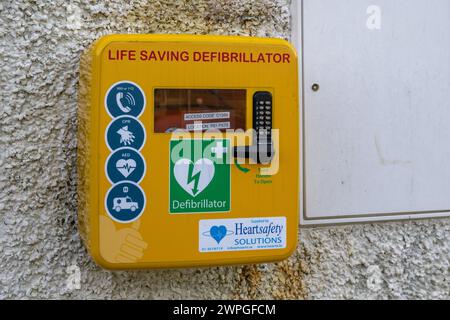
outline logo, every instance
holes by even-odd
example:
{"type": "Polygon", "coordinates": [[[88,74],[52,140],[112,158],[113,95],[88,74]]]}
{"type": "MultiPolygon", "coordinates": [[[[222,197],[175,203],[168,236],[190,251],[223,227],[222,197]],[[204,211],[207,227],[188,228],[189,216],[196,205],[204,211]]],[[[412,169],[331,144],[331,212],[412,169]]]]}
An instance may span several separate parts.
{"type": "Polygon", "coordinates": [[[228,230],[227,231],[227,227],[223,225],[217,226],[215,225],[211,227],[209,231],[203,232],[203,235],[206,236],[212,237],[217,243],[218,244],[228,235],[232,235],[233,233],[232,231],[228,230]]]}
{"type": "Polygon", "coordinates": [[[202,158],[196,161],[195,164],[189,159],[183,159],[178,160],[175,164],[174,169],[174,174],[175,178],[178,183],[183,189],[194,197],[202,192],[210,183],[214,177],[215,170],[214,163],[210,159],[202,158]]]}
{"type": "Polygon", "coordinates": [[[124,160],[126,159],[119,159],[116,163],[116,168],[126,179],[136,168],[136,162],[132,159],[124,160]]]}
{"type": "Polygon", "coordinates": [[[247,218],[225,219],[208,219],[199,221],[199,252],[211,252],[234,251],[279,249],[286,248],[286,217],[262,217],[260,218],[247,218]]]}
{"type": "Polygon", "coordinates": [[[366,25],[369,30],[380,30],[381,28],[381,18],[382,14],[381,7],[376,5],[370,5],[367,9],[366,11],[368,15],[366,25]]]}
{"type": "Polygon", "coordinates": [[[119,134],[120,138],[119,142],[121,143],[119,144],[129,145],[134,142],[135,138],[134,133],[128,129],[128,126],[125,126],[121,128],[115,133],[119,134]]]}
{"type": "Polygon", "coordinates": [[[130,115],[135,117],[139,117],[142,113],[145,107],[145,96],[142,89],[136,84],[132,82],[128,81],[122,81],[112,85],[109,89],[105,97],[105,106],[107,111],[112,118],[117,117],[123,115],[130,115]]]}
{"type": "Polygon", "coordinates": [[[106,130],[106,134],[105,138],[108,146],[111,150],[115,150],[119,148],[126,147],[135,148],[133,149],[140,150],[145,142],[146,136],[144,127],[142,123],[137,119],[133,117],[129,116],[122,116],[113,120],[108,126],[106,130]]]}
{"type": "Polygon", "coordinates": [[[100,246],[100,254],[106,261],[114,263],[133,263],[139,261],[144,255],[145,251],[148,247],[148,244],[143,237],[143,231],[140,227],[142,222],[140,218],[125,226],[117,226],[110,218],[105,215],[99,215],[99,225],[100,231],[99,235],[100,243],[104,244],[100,246]]]}
{"type": "Polygon", "coordinates": [[[66,271],[68,275],[66,282],[66,288],[70,291],[77,290],[81,289],[81,271],[78,265],[72,265],[67,267],[66,271]]]}
{"type": "Polygon", "coordinates": [[[170,200],[169,209],[170,213],[194,213],[217,212],[226,212],[230,210],[230,158],[229,140],[225,139],[184,139],[170,141],[170,200]]]}
{"type": "Polygon", "coordinates": [[[105,197],[105,208],[111,218],[116,221],[122,223],[128,223],[138,219],[143,212],[145,205],[145,195],[142,189],[138,184],[128,181],[124,181],[116,184],[110,188],[105,197]]]}
{"type": "Polygon", "coordinates": [[[127,147],[123,147],[125,148],[120,148],[114,151],[108,158],[105,166],[106,174],[111,183],[115,183],[120,181],[127,180],[132,181],[138,183],[142,180],[145,175],[146,167],[145,162],[141,154],[134,149],[127,147]]]}

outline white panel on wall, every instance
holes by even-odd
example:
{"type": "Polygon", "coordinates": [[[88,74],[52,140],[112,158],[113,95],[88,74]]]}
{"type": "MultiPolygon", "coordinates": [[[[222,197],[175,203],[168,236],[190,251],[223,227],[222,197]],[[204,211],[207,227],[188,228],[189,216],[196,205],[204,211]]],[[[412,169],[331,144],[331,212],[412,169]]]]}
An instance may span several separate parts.
{"type": "Polygon", "coordinates": [[[294,38],[302,58],[301,70],[302,110],[303,174],[301,223],[305,225],[312,224],[350,222],[449,216],[450,206],[450,0],[371,0],[302,0],[294,4],[294,38]],[[315,83],[319,87],[312,90],[315,83]]]}

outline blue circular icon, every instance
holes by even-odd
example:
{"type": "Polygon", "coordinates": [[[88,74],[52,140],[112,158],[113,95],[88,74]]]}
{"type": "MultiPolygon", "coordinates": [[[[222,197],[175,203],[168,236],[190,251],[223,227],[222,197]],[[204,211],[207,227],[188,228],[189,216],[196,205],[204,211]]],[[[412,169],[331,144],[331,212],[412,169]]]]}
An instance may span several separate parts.
{"type": "Polygon", "coordinates": [[[107,193],[105,199],[105,206],[106,210],[113,220],[122,223],[128,223],[138,219],[143,212],[146,200],[145,195],[141,187],[133,182],[128,181],[124,182],[121,182],[112,186],[107,193]]]}
{"type": "Polygon", "coordinates": [[[123,147],[130,147],[140,151],[145,142],[146,137],[145,130],[142,123],[137,119],[133,117],[129,116],[122,116],[115,119],[111,122],[106,130],[106,136],[105,138],[110,149],[113,150],[123,147]]]}
{"type": "Polygon", "coordinates": [[[122,81],[114,84],[110,87],[106,94],[105,99],[105,106],[107,111],[112,118],[117,117],[123,115],[130,115],[135,117],[139,117],[142,113],[145,107],[145,95],[142,89],[136,84],[132,82],[128,81],[122,81]]]}
{"type": "Polygon", "coordinates": [[[138,183],[141,181],[145,174],[145,162],[142,156],[135,150],[131,148],[126,147],[124,148],[120,148],[115,151],[107,159],[105,168],[108,179],[113,183],[126,180],[131,181],[138,183]]]}

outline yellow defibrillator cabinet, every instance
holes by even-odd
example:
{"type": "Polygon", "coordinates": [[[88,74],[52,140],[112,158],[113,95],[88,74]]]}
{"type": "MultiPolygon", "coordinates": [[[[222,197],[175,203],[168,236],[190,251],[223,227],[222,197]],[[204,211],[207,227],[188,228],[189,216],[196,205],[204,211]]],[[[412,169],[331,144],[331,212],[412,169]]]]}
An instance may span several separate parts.
{"type": "Polygon", "coordinates": [[[101,38],[81,60],[78,154],[79,188],[79,218],[82,237],[92,256],[99,265],[111,269],[178,267],[252,263],[282,260],[295,250],[297,240],[299,189],[299,120],[297,70],[297,56],[292,46],[284,40],[243,37],[176,35],[114,35],[101,38]]]}

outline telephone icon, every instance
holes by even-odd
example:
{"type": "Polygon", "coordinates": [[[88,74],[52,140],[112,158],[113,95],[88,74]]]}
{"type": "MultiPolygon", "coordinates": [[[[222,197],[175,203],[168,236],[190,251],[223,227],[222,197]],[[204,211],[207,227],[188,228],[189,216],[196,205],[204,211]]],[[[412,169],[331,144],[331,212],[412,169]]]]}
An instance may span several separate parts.
{"type": "Polygon", "coordinates": [[[131,111],[132,109],[136,104],[135,100],[133,96],[130,92],[126,92],[125,96],[123,92],[118,92],[116,95],[116,101],[117,105],[122,112],[127,113],[131,111]]]}

